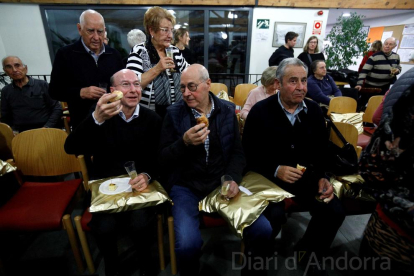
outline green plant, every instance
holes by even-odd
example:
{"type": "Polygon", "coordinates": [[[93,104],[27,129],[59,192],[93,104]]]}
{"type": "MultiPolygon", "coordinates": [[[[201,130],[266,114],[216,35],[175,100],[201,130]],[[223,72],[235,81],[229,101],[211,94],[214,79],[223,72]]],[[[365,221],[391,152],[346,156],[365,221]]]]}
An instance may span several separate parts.
{"type": "Polygon", "coordinates": [[[326,38],[331,44],[324,50],[327,55],[327,59],[326,64],[328,69],[345,69],[352,65],[356,65],[356,61],[352,59],[360,56],[368,50],[367,35],[367,30],[363,28],[363,20],[362,22],[363,15],[358,15],[354,11],[349,17],[345,17],[342,15],[339,17],[326,38]]]}

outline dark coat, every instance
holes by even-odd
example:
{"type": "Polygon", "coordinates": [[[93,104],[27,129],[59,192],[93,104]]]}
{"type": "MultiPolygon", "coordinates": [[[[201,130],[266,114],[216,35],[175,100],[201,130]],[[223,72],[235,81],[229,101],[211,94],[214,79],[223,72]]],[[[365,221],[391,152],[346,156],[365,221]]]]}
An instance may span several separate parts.
{"type": "Polygon", "coordinates": [[[88,115],[93,104],[96,103],[96,100],[85,100],[80,97],[80,89],[91,86],[98,86],[101,81],[110,85],[110,77],[118,71],[124,68],[121,57],[118,51],[105,45],[105,52],[99,58],[96,64],[94,59],[85,49],[80,38],[77,42],[60,48],[56,54],[51,75],[51,79],[49,89],[49,93],[52,98],[56,100],[63,101],[68,103],[72,126],[75,127],[81,123],[88,115]]]}
{"type": "Polygon", "coordinates": [[[191,191],[200,196],[206,196],[213,190],[220,185],[220,177],[225,174],[231,175],[234,181],[240,184],[242,177],[242,173],[245,166],[245,161],[238,128],[238,123],[235,114],[234,104],[219,99],[210,92],[210,95],[213,97],[215,108],[209,119],[209,133],[210,144],[208,164],[206,161],[206,152],[203,144],[195,146],[185,146],[183,139],[183,135],[187,130],[196,125],[196,121],[191,110],[182,99],[167,109],[167,114],[164,120],[161,136],[160,149],[160,162],[163,168],[168,171],[168,186],[178,185],[188,187],[191,191]]]}
{"type": "Polygon", "coordinates": [[[282,60],[286,59],[287,58],[293,58],[294,56],[294,52],[293,48],[291,48],[287,49],[284,45],[282,45],[273,53],[269,60],[269,66],[278,66],[282,60]]]}
{"type": "Polygon", "coordinates": [[[291,124],[278,101],[278,96],[275,95],[259,102],[252,108],[246,121],[242,140],[247,162],[247,169],[254,171],[264,176],[281,187],[295,194],[310,192],[316,193],[318,187],[317,183],[319,179],[325,176],[324,167],[326,149],[328,140],[325,121],[319,105],[312,101],[305,99],[304,101],[308,107],[307,113],[303,110],[299,113],[294,126],[291,124]],[[289,184],[282,181],[274,176],[276,170],[279,165],[291,166],[296,168],[297,163],[308,168],[302,178],[294,184],[289,184]]]}

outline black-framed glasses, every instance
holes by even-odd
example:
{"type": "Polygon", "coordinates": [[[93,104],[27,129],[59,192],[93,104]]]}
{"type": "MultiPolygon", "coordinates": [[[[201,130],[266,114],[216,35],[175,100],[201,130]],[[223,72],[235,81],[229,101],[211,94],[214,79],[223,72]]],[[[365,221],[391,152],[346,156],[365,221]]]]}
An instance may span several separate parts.
{"type": "Polygon", "coordinates": [[[200,84],[205,83],[203,82],[207,82],[205,81],[207,80],[203,81],[198,84],[193,83],[189,83],[186,85],[180,85],[180,91],[183,93],[185,93],[187,87],[190,92],[195,92],[200,84]]]}

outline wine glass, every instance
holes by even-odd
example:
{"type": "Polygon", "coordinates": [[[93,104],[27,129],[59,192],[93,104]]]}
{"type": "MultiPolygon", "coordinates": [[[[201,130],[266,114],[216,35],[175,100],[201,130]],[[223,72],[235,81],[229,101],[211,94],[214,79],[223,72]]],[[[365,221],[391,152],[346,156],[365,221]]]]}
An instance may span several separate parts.
{"type": "Polygon", "coordinates": [[[137,174],[135,166],[135,162],[133,161],[129,161],[125,163],[124,166],[128,174],[131,178],[132,179],[136,178],[137,176],[137,174]]]}
{"type": "Polygon", "coordinates": [[[229,198],[227,197],[231,182],[233,181],[232,177],[229,175],[223,175],[221,178],[221,186],[220,190],[221,198],[223,201],[229,201],[229,198]]]}
{"type": "MultiPolygon", "coordinates": [[[[173,56],[173,49],[172,47],[168,47],[167,49],[166,47],[166,56],[171,58],[174,59],[173,56]]],[[[170,72],[176,72],[176,70],[174,69],[170,69],[170,72]]]]}

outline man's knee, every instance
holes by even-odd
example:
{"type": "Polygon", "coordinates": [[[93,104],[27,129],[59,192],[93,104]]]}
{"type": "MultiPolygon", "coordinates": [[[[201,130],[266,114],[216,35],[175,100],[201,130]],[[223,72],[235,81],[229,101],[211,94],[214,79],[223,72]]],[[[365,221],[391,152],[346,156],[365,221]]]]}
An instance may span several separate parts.
{"type": "Polygon", "coordinates": [[[199,255],[200,254],[203,242],[201,236],[199,229],[192,229],[195,231],[187,231],[179,233],[175,232],[176,237],[175,246],[175,250],[177,255],[181,258],[192,258],[199,255]]]}

